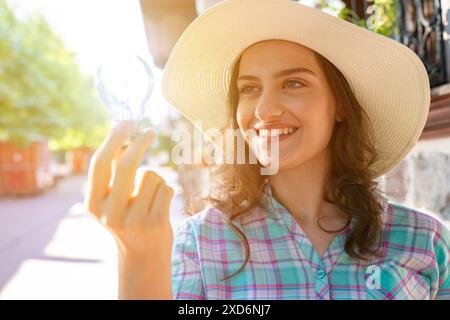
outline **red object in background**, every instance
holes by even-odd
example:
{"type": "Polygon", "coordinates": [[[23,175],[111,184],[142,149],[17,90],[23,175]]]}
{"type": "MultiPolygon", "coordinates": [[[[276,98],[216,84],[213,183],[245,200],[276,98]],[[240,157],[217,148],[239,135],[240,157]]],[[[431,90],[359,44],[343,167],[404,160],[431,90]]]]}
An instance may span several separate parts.
{"type": "Polygon", "coordinates": [[[72,173],[77,174],[83,174],[87,172],[90,159],[90,157],[93,151],[91,148],[84,147],[80,147],[72,150],[71,153],[72,173]]]}
{"type": "Polygon", "coordinates": [[[46,141],[33,141],[28,147],[20,147],[11,142],[0,141],[0,195],[15,195],[36,193],[53,184],[53,177],[50,170],[51,160],[51,154],[46,141]]]}

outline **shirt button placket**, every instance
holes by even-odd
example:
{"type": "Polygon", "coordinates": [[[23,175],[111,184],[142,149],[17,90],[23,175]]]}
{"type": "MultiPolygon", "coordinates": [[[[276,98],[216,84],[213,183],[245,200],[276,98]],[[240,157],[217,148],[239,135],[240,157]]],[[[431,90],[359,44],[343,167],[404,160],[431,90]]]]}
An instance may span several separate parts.
{"type": "Polygon", "coordinates": [[[315,286],[316,296],[318,300],[328,300],[330,299],[329,288],[328,275],[324,269],[323,268],[319,268],[316,272],[315,279],[315,286]]]}

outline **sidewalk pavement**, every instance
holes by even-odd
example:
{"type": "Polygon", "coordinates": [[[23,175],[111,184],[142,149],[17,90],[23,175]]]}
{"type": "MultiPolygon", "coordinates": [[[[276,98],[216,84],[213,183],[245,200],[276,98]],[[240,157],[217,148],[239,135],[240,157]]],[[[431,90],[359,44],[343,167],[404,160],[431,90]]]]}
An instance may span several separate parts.
{"type": "MultiPolygon", "coordinates": [[[[38,196],[4,199],[0,199],[0,300],[7,299],[117,299],[117,256],[116,247],[112,235],[92,216],[84,210],[82,193],[86,182],[86,176],[70,176],[60,181],[53,188],[38,196]]],[[[159,172],[175,190],[174,200],[171,207],[171,221],[175,228],[182,219],[182,196],[176,181],[176,173],[162,168],[159,172]]]]}

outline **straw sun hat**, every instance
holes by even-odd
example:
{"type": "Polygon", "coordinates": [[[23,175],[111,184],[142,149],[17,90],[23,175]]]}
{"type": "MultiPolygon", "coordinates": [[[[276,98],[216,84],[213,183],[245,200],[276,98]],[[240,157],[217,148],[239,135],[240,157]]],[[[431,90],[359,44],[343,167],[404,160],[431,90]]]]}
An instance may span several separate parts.
{"type": "Polygon", "coordinates": [[[179,38],[169,58],[164,71],[162,83],[163,96],[192,122],[200,121],[204,132],[211,128],[221,129],[226,122],[227,94],[232,67],[244,49],[256,42],[271,39],[281,39],[299,43],[317,52],[333,63],[344,75],[357,99],[368,115],[374,128],[377,149],[382,152],[381,159],[373,165],[373,170],[380,176],[387,172],[403,159],[416,143],[425,125],[430,103],[430,89],[428,75],[421,61],[414,52],[405,46],[387,37],[375,33],[316,9],[288,0],[228,0],[215,5],[194,20],[179,38]]]}

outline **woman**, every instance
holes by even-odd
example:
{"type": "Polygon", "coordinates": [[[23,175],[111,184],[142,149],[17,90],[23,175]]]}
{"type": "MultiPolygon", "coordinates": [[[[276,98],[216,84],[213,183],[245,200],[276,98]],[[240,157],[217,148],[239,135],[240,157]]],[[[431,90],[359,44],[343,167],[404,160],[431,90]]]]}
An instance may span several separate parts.
{"type": "Polygon", "coordinates": [[[450,299],[450,233],[439,221],[412,209],[389,203],[378,193],[376,179],[397,164],[413,147],[424,127],[430,98],[428,78],[421,62],[410,50],[398,43],[301,4],[282,0],[230,0],[213,7],[193,22],[181,37],[171,55],[164,72],[163,89],[166,98],[192,121],[202,121],[204,131],[210,128],[238,129],[246,142],[246,154],[256,154],[258,163],[222,165],[217,172],[209,198],[211,206],[183,221],[174,238],[168,216],[170,202],[173,192],[158,175],[148,170],[133,191],[134,171],[156,135],[152,129],[138,137],[124,154],[119,151],[130,129],[123,125],[116,128],[95,155],[90,168],[89,187],[86,199],[87,207],[113,232],[119,248],[119,297],[124,298],[197,299],[450,299]],[[278,167],[275,174],[263,175],[260,170],[275,160],[268,150],[278,140],[278,167]]]}

